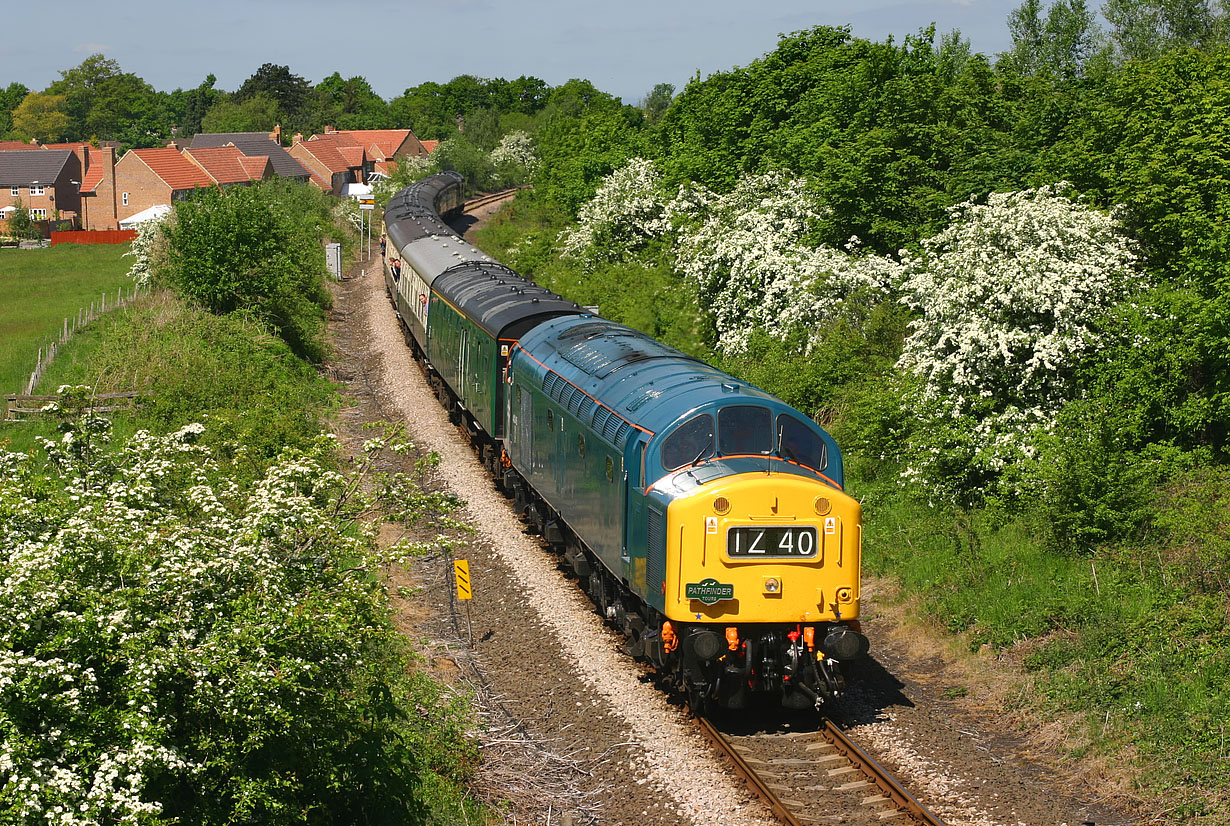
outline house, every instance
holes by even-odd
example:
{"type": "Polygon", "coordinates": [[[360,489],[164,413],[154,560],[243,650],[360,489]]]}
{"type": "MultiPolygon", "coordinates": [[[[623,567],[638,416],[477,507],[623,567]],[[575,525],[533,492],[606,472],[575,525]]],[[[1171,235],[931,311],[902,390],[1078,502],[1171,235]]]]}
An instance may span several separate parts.
{"type": "Polygon", "coordinates": [[[369,159],[375,161],[391,161],[406,157],[427,155],[428,151],[420,140],[408,129],[358,130],[338,130],[326,125],[324,135],[314,135],[308,140],[316,140],[322,138],[330,138],[341,144],[346,144],[363,147],[369,159]]]}
{"type": "Polygon", "coordinates": [[[114,230],[119,228],[115,170],[116,166],[115,149],[110,146],[97,148],[85,144],[76,151],[84,170],[80,187],[81,211],[79,225],[86,230],[114,230]]]}
{"type": "Polygon", "coordinates": [[[220,147],[202,148],[185,148],[181,154],[204,171],[216,183],[224,189],[236,185],[249,185],[254,180],[259,180],[272,176],[272,166],[267,156],[250,157],[245,155],[233,144],[220,147]]]}
{"type": "Polygon", "coordinates": [[[361,183],[369,169],[365,150],[361,147],[350,143],[341,143],[326,137],[315,140],[303,141],[301,135],[295,135],[296,139],[289,150],[291,155],[312,173],[312,181],[323,190],[338,196],[342,194],[344,186],[349,183],[361,183]]]}
{"type": "MultiPolygon", "coordinates": [[[[275,175],[305,182],[309,181],[311,173],[292,157],[280,143],[268,134],[261,132],[240,132],[238,133],[216,133],[196,134],[191,140],[187,148],[193,149],[221,147],[231,145],[238,149],[242,154],[251,157],[267,157],[273,169],[275,175]]],[[[271,134],[280,136],[280,129],[271,134]]]]}
{"type": "Polygon", "coordinates": [[[117,217],[122,221],[157,204],[171,204],[187,197],[197,188],[215,186],[215,180],[199,166],[187,158],[174,146],[161,148],[129,150],[115,165],[115,187],[118,194],[117,217]]]}
{"type": "Polygon", "coordinates": [[[34,152],[23,150],[0,150],[0,207],[19,205],[29,210],[31,218],[38,221],[58,219],[77,219],[81,210],[80,186],[82,177],[82,165],[79,156],[71,150],[61,149],[34,152]]]}
{"type": "Polygon", "coordinates": [[[13,151],[37,149],[43,148],[35,141],[28,143],[16,140],[0,140],[0,151],[13,151]]]}
{"type": "Polygon", "coordinates": [[[421,142],[427,154],[434,152],[438,146],[440,142],[439,140],[425,140],[421,142]]]}

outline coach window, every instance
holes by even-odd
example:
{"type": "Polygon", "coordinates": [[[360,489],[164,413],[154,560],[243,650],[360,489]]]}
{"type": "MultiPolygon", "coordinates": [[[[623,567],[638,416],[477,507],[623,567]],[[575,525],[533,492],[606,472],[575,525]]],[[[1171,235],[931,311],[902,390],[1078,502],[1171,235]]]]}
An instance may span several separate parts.
{"type": "Polygon", "coordinates": [[[802,422],[792,416],[783,414],[778,416],[778,430],[779,454],[784,458],[820,472],[827,467],[827,452],[825,443],[809,428],[802,422]]]}
{"type": "Polygon", "coordinates": [[[679,426],[663,443],[661,453],[663,466],[669,472],[689,464],[693,464],[714,453],[714,422],[712,416],[701,413],[679,426]]]}
{"type": "Polygon", "coordinates": [[[614,479],[614,460],[609,455],[605,459],[605,472],[608,483],[613,483],[614,479]]]}
{"type": "Polygon", "coordinates": [[[552,410],[549,407],[546,412],[546,419],[547,427],[548,431],[553,431],[554,419],[554,415],[552,410]]]}
{"type": "Polygon", "coordinates": [[[724,455],[770,454],[772,447],[771,413],[766,407],[748,405],[733,405],[722,408],[718,413],[719,436],[719,452],[724,455]]]}
{"type": "Polygon", "coordinates": [[[579,457],[585,457],[586,445],[584,434],[578,434],[577,449],[579,457]]]}

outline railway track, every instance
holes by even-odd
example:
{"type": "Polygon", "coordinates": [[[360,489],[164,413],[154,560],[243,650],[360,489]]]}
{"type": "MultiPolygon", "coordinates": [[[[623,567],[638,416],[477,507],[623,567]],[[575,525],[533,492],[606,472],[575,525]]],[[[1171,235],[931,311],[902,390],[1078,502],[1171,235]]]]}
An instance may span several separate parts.
{"type": "Polygon", "coordinates": [[[524,186],[519,186],[493,193],[477,197],[466,201],[463,207],[463,212],[468,213],[485,206],[513,197],[518,191],[528,187],[524,186]]]}
{"type": "Polygon", "coordinates": [[[743,734],[723,734],[708,718],[698,717],[697,722],[704,736],[728,759],[750,788],[787,826],[800,826],[838,822],[845,824],[913,823],[922,826],[944,826],[943,822],[933,815],[831,721],[824,717],[813,727],[797,731],[784,730],[743,734]]]}

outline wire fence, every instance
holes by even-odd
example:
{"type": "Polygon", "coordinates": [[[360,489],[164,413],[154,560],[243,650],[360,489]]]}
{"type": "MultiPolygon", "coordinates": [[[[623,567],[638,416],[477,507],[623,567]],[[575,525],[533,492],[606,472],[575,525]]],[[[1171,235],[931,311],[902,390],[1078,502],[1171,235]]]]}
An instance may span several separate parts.
{"type": "Polygon", "coordinates": [[[36,365],[22,391],[24,395],[32,394],[61,347],[80,329],[98,318],[109,309],[117,309],[131,304],[142,292],[140,286],[134,285],[126,294],[124,286],[119,287],[113,300],[107,293],[103,293],[99,301],[92,302],[88,308],[82,307],[74,317],[64,319],[58,338],[46,345],[39,348],[36,365]]]}

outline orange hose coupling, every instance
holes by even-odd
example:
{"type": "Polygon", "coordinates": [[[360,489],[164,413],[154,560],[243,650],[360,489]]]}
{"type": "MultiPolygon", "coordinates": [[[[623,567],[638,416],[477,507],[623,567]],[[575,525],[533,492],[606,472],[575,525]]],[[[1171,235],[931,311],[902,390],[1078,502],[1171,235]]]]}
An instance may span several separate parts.
{"type": "Polygon", "coordinates": [[[730,651],[737,651],[739,648],[739,640],[737,627],[725,627],[725,637],[730,651]]]}
{"type": "Polygon", "coordinates": [[[665,653],[672,653],[678,648],[679,642],[678,638],[674,632],[673,627],[669,621],[664,621],[662,626],[661,637],[665,653]]]}

